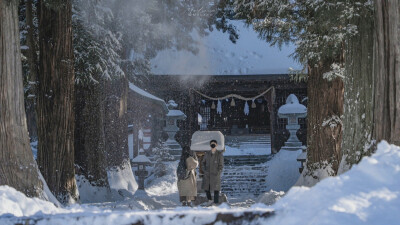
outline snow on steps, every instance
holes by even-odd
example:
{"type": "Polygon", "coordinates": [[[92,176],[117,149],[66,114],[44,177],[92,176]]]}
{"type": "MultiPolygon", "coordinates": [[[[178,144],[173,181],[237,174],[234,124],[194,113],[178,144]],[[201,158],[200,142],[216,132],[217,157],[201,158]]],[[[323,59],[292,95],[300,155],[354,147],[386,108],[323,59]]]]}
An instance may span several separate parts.
{"type": "Polygon", "coordinates": [[[226,136],[226,151],[223,155],[227,157],[230,156],[265,156],[271,154],[271,138],[269,134],[264,134],[260,135],[254,134],[250,134],[252,135],[248,135],[232,136],[233,135],[226,136]]]}
{"type": "Polygon", "coordinates": [[[245,194],[251,194],[257,196],[262,193],[267,191],[266,177],[267,177],[268,169],[264,163],[268,161],[272,158],[271,151],[271,140],[270,135],[266,134],[260,135],[253,135],[232,136],[232,135],[226,137],[227,150],[224,154],[225,164],[221,185],[222,192],[230,196],[237,196],[245,194]]]}
{"type": "Polygon", "coordinates": [[[221,185],[222,192],[230,196],[237,196],[245,194],[251,194],[257,196],[262,193],[267,191],[266,179],[267,175],[267,167],[264,165],[260,166],[225,166],[222,180],[221,185]]]}

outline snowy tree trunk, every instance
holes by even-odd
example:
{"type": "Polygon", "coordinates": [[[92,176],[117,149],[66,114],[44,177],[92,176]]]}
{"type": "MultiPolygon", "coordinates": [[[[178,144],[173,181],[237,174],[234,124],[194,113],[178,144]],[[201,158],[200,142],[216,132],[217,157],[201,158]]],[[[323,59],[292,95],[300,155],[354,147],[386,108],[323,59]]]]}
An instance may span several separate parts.
{"type": "Polygon", "coordinates": [[[399,10],[400,4],[398,0],[386,0],[388,1],[375,0],[375,30],[374,53],[374,80],[375,84],[374,95],[374,125],[373,136],[376,141],[387,140],[388,142],[400,145],[400,38],[399,34],[400,20],[399,10]]]}
{"type": "Polygon", "coordinates": [[[299,181],[303,185],[313,185],[320,180],[328,176],[335,176],[337,172],[341,157],[342,126],[341,117],[343,113],[343,81],[339,78],[329,81],[323,78],[322,74],[331,70],[328,63],[324,65],[322,63],[317,67],[309,68],[308,89],[308,119],[307,142],[308,148],[306,169],[303,172],[302,177],[299,181]]]}
{"type": "Polygon", "coordinates": [[[362,157],[371,153],[373,149],[372,135],[373,127],[373,110],[374,106],[373,99],[374,82],[373,75],[373,34],[374,30],[373,23],[373,14],[372,10],[366,9],[359,17],[355,17],[351,23],[357,25],[358,29],[358,34],[347,41],[345,62],[346,72],[344,82],[344,104],[343,127],[342,156],[342,161],[338,173],[343,173],[350,169],[352,165],[358,163],[362,157]]]}
{"type": "Polygon", "coordinates": [[[75,124],[73,106],[74,102],[74,61],[72,43],[72,38],[71,17],[72,13],[71,6],[71,1],[43,1],[39,3],[40,10],[39,22],[40,38],[39,43],[40,49],[39,68],[40,72],[38,76],[39,83],[38,88],[37,108],[38,128],[38,161],[39,167],[50,189],[60,202],[67,203],[74,202],[78,199],[78,195],[75,178],[74,159],[74,126],[75,124]]]}
{"type": "Polygon", "coordinates": [[[39,178],[37,166],[30,147],[24,107],[21,57],[20,48],[18,17],[18,1],[14,0],[0,0],[0,185],[8,185],[13,187],[31,197],[39,197],[43,189],[43,185],[39,178]]]}
{"type": "Polygon", "coordinates": [[[107,96],[105,102],[105,122],[104,126],[105,130],[105,140],[106,158],[109,168],[114,167],[119,167],[125,162],[123,161],[129,160],[128,139],[128,131],[127,108],[128,82],[124,76],[123,78],[115,79],[106,83],[106,87],[105,88],[107,96]]]}
{"type": "Polygon", "coordinates": [[[104,120],[104,103],[103,80],[101,84],[77,85],[75,89],[76,93],[75,116],[76,120],[75,133],[75,162],[79,169],[76,174],[82,175],[94,186],[108,186],[106,167],[107,167],[105,147],[104,120]]]}

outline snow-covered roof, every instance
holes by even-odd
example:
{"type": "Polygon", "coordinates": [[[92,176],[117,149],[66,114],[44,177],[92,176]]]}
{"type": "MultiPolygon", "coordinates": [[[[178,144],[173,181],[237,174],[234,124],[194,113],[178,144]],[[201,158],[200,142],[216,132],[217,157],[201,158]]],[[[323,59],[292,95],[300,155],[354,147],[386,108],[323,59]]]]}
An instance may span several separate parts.
{"type": "Polygon", "coordinates": [[[286,104],[281,106],[278,110],[278,115],[281,114],[302,114],[307,113],[307,108],[303,105],[299,103],[298,99],[294,94],[290,94],[287,99],[286,102],[286,104]]]}
{"type": "Polygon", "coordinates": [[[133,84],[134,83],[129,82],[129,88],[136,93],[144,97],[152,100],[156,102],[161,105],[166,112],[168,111],[167,105],[166,105],[165,101],[155,96],[140,88],[133,84]]]}
{"type": "Polygon", "coordinates": [[[177,102],[176,104],[174,100],[169,100],[168,103],[168,107],[172,108],[176,108],[178,106],[177,102]]]}
{"type": "Polygon", "coordinates": [[[143,163],[147,164],[151,163],[151,162],[148,157],[147,157],[144,155],[139,155],[133,159],[132,162],[133,163],[143,163]]]}
{"type": "Polygon", "coordinates": [[[211,150],[210,143],[211,140],[216,140],[218,145],[217,146],[217,150],[225,150],[225,139],[223,134],[219,131],[197,131],[192,135],[191,144],[191,150],[194,151],[209,151],[211,150]]]}
{"type": "Polygon", "coordinates": [[[172,110],[170,109],[167,115],[169,117],[181,117],[186,118],[186,115],[180,110],[172,110]]]}
{"type": "Polygon", "coordinates": [[[307,112],[307,108],[304,105],[300,104],[286,104],[282,106],[281,106],[278,111],[278,114],[295,114],[293,113],[300,114],[305,113],[307,112]]]}
{"type": "Polygon", "coordinates": [[[302,152],[297,158],[298,161],[305,161],[307,158],[307,152],[302,152]]]}
{"type": "Polygon", "coordinates": [[[191,34],[198,44],[199,51],[196,55],[191,52],[185,50],[169,49],[159,52],[157,56],[151,60],[152,67],[151,71],[153,74],[200,75],[231,75],[266,74],[287,74],[290,68],[299,69],[303,67],[288,56],[294,52],[294,45],[284,46],[280,49],[277,47],[271,47],[269,43],[258,38],[258,34],[253,30],[252,26],[247,27],[243,21],[234,20],[230,21],[237,29],[239,33],[239,38],[235,44],[229,40],[229,34],[218,31],[216,29],[207,36],[202,37],[196,33],[191,34]]]}

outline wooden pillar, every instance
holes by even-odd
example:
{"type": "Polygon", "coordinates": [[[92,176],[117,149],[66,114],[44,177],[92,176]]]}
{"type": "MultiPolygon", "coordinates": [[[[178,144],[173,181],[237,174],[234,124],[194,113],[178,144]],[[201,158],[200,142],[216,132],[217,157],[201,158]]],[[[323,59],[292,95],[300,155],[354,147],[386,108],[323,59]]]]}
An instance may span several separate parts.
{"type": "Polygon", "coordinates": [[[138,120],[137,118],[134,122],[133,127],[133,155],[134,157],[138,156],[139,151],[138,146],[138,140],[139,142],[138,138],[139,124],[138,120]]]}
{"type": "Polygon", "coordinates": [[[187,115],[187,117],[189,120],[189,131],[190,135],[194,133],[195,131],[195,126],[194,128],[195,121],[193,120],[197,119],[197,115],[195,115],[195,111],[194,108],[196,104],[195,103],[194,92],[191,88],[189,91],[190,104],[189,107],[189,115],[187,115]]]}
{"type": "Polygon", "coordinates": [[[275,96],[275,89],[273,86],[272,88],[269,92],[264,95],[264,97],[268,104],[268,109],[270,116],[270,127],[271,145],[271,153],[276,154],[278,151],[275,147],[274,143],[275,135],[275,131],[274,126],[276,122],[275,119],[275,111],[274,107],[276,94],[275,96]]]}

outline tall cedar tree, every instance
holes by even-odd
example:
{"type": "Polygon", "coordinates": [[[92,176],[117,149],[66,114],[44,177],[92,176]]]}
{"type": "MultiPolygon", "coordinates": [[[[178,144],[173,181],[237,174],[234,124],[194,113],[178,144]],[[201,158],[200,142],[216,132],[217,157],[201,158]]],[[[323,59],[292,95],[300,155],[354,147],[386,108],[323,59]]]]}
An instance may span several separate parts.
{"type": "Polygon", "coordinates": [[[0,0],[0,185],[8,185],[13,187],[31,197],[39,197],[43,191],[43,185],[39,178],[38,169],[30,147],[24,107],[21,56],[19,40],[18,13],[18,0],[0,0]]]}
{"type": "Polygon", "coordinates": [[[39,167],[50,189],[60,202],[65,203],[75,202],[78,198],[77,188],[75,179],[74,158],[74,125],[75,125],[73,108],[74,104],[74,59],[72,41],[72,29],[71,25],[72,7],[70,0],[64,1],[49,1],[41,0],[39,4],[39,48],[40,52],[39,63],[37,107],[38,139],[38,161],[39,167]]]}
{"type": "Polygon", "coordinates": [[[74,146],[75,144],[75,163],[78,169],[76,173],[89,181],[92,186],[109,187],[107,175],[107,153],[105,150],[106,139],[105,138],[105,101],[106,97],[105,84],[116,76],[123,76],[118,74],[120,59],[116,51],[120,48],[117,36],[111,31],[106,29],[111,22],[113,15],[110,9],[102,6],[102,2],[95,0],[74,0],[73,4],[75,16],[73,17],[75,66],[75,72],[76,76],[75,83],[75,117],[76,121],[74,146]],[[105,33],[109,35],[102,35],[105,33]]]}
{"type": "Polygon", "coordinates": [[[373,136],[376,141],[385,140],[396,145],[400,145],[400,2],[397,0],[386,0],[388,1],[375,0],[375,26],[374,51],[374,80],[375,84],[374,93],[374,125],[373,136]]]}
{"type": "Polygon", "coordinates": [[[361,160],[362,156],[371,154],[379,141],[384,140],[400,146],[400,30],[400,2],[395,0],[382,1],[378,0],[373,2],[366,1],[353,1],[353,13],[358,16],[351,18],[351,23],[356,24],[358,33],[347,41],[346,58],[345,93],[345,115],[344,120],[343,159],[340,173],[346,171],[361,160]]]}
{"type": "MultiPolygon", "coordinates": [[[[75,162],[79,169],[77,173],[84,176],[93,186],[107,186],[108,182],[106,170],[125,165],[128,158],[127,137],[127,124],[128,119],[126,113],[128,101],[128,81],[137,83],[141,82],[135,75],[148,75],[150,70],[150,59],[156,56],[157,52],[163,49],[174,47],[196,52],[196,45],[188,31],[197,30],[203,35],[209,21],[207,19],[190,16],[188,10],[192,8],[202,8],[197,5],[205,2],[183,1],[144,0],[135,1],[125,0],[100,1],[95,0],[73,0],[74,14],[73,20],[76,82],[75,91],[76,96],[75,113],[76,118],[75,137],[75,162]]],[[[225,23],[220,22],[220,30],[225,23]]]]}
{"type": "Polygon", "coordinates": [[[343,86],[342,75],[344,59],[344,40],[346,36],[352,34],[353,27],[342,26],[345,18],[336,15],[347,7],[347,3],[340,1],[286,1],[264,0],[237,0],[233,5],[236,13],[236,17],[245,19],[248,23],[253,25],[255,30],[259,33],[260,37],[270,43],[280,46],[286,43],[295,42],[297,46],[293,57],[305,66],[304,72],[308,71],[308,96],[307,167],[303,172],[304,184],[312,185],[317,181],[327,176],[333,176],[337,174],[341,157],[342,125],[341,117],[343,113],[343,86]],[[323,173],[316,173],[316,171],[323,171],[323,173]]]}
{"type": "Polygon", "coordinates": [[[246,20],[255,23],[255,29],[259,31],[261,37],[274,44],[280,45],[286,41],[296,41],[297,47],[295,56],[300,62],[308,64],[309,112],[308,148],[307,175],[318,180],[319,176],[312,171],[325,168],[323,164],[330,165],[325,172],[331,175],[344,172],[360,161],[363,156],[371,154],[375,148],[377,142],[384,139],[395,144],[399,144],[400,130],[399,100],[400,96],[399,49],[399,1],[374,1],[362,0],[340,1],[297,1],[249,0],[251,1],[236,1],[237,14],[245,18],[240,9],[251,9],[246,20]],[[343,111],[340,106],[336,104],[336,116],[322,118],[321,112],[332,110],[332,106],[324,107],[335,102],[344,104],[343,111]],[[336,77],[342,78],[344,82],[344,96],[340,95],[341,83],[333,93],[318,89],[335,88],[336,77]],[[335,141],[334,148],[323,148],[332,145],[323,135],[330,137],[335,141]],[[340,133],[339,129],[343,129],[343,140],[340,144],[340,133]],[[263,20],[253,21],[254,18],[263,20]],[[320,165],[314,164],[319,161],[320,165]]]}
{"type": "Polygon", "coordinates": [[[27,120],[29,135],[30,137],[36,139],[37,137],[36,111],[35,109],[36,105],[36,90],[38,69],[38,65],[37,58],[38,60],[37,49],[37,40],[36,35],[37,29],[35,26],[33,21],[36,16],[34,8],[36,8],[35,2],[31,0],[24,0],[25,7],[26,31],[26,44],[28,48],[25,53],[27,57],[28,68],[26,76],[28,89],[27,96],[25,101],[26,107],[27,120]]]}
{"type": "Polygon", "coordinates": [[[363,156],[370,155],[375,148],[375,142],[372,135],[374,125],[373,121],[374,95],[373,49],[374,33],[374,13],[373,5],[367,0],[358,1],[352,0],[351,9],[354,15],[349,19],[349,23],[353,24],[357,26],[357,33],[346,40],[345,61],[344,90],[343,136],[342,145],[342,161],[338,173],[346,172],[353,165],[359,162],[363,156]]]}

